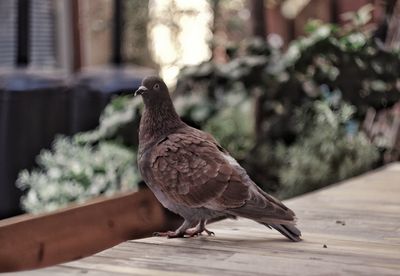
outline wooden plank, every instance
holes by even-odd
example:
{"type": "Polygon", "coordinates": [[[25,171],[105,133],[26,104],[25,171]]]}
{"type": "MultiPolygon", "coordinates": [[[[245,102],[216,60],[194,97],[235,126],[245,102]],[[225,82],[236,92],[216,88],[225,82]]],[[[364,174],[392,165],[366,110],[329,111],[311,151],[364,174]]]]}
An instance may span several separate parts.
{"type": "Polygon", "coordinates": [[[0,272],[37,268],[77,259],[93,254],[129,239],[142,238],[150,235],[155,231],[159,231],[168,225],[163,209],[150,191],[144,190],[139,192],[107,198],[98,199],[86,204],[70,207],[60,211],[38,216],[25,215],[0,221],[0,272]]]}
{"type": "Polygon", "coordinates": [[[278,233],[252,221],[244,219],[223,221],[208,226],[216,233],[215,237],[202,236],[190,239],[168,239],[156,237],[125,242],[90,257],[56,266],[31,272],[17,273],[12,275],[64,275],[70,271],[72,275],[85,271],[91,275],[126,275],[216,275],[296,275],[300,274],[311,275],[399,275],[400,267],[400,164],[395,164],[379,170],[321,190],[286,201],[287,205],[295,210],[299,219],[299,227],[303,233],[303,242],[293,244],[278,233]]]}

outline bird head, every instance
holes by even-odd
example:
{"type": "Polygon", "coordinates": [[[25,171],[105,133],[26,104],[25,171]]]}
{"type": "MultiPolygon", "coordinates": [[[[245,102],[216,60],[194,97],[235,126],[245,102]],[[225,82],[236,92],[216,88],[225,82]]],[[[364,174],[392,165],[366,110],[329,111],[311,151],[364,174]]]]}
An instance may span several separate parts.
{"type": "Polygon", "coordinates": [[[161,78],[157,76],[149,76],[151,77],[147,77],[142,81],[142,85],[135,91],[135,96],[140,95],[144,98],[159,98],[165,95],[169,95],[167,86],[161,78]]]}
{"type": "Polygon", "coordinates": [[[144,107],[143,117],[141,117],[146,119],[141,121],[141,127],[147,126],[147,130],[142,129],[142,133],[148,134],[158,130],[162,133],[166,133],[183,124],[175,110],[172,100],[169,94],[168,87],[160,77],[155,76],[151,76],[146,78],[142,81],[142,85],[136,90],[135,95],[141,95],[144,103],[144,107]]]}

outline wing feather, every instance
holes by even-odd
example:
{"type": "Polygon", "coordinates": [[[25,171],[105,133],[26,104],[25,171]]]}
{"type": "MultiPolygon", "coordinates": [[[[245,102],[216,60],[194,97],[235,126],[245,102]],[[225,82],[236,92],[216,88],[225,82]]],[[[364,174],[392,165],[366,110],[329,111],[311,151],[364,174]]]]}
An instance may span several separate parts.
{"type": "Polygon", "coordinates": [[[192,208],[204,207],[214,210],[221,211],[262,221],[267,221],[271,218],[284,221],[294,221],[294,213],[281,203],[261,190],[252,182],[243,168],[232,162],[233,159],[226,152],[222,152],[217,142],[208,134],[192,128],[188,128],[168,136],[154,146],[150,153],[149,159],[150,171],[148,182],[161,188],[169,199],[178,204],[182,204],[192,208]]]}

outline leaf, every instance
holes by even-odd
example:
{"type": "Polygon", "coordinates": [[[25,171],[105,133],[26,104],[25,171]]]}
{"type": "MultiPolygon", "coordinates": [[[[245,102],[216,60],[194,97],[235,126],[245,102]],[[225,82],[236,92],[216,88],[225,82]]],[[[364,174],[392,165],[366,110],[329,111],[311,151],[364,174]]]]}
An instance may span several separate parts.
{"type": "Polygon", "coordinates": [[[314,32],[319,28],[322,26],[323,22],[321,20],[317,19],[310,19],[312,20],[308,20],[304,28],[304,31],[309,34],[313,33],[314,32]]]}
{"type": "Polygon", "coordinates": [[[371,89],[375,91],[382,92],[386,91],[388,88],[388,86],[384,81],[380,80],[374,80],[370,82],[371,89]]]}

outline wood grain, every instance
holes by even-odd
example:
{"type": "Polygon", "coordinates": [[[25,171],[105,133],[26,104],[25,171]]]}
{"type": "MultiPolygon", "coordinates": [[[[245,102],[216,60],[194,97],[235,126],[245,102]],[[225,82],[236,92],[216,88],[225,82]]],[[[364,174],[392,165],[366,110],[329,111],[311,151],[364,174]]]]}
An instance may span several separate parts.
{"type": "Polygon", "coordinates": [[[164,210],[149,190],[144,190],[139,192],[108,198],[101,198],[86,204],[72,207],[45,215],[37,216],[24,215],[9,219],[0,221],[0,272],[30,269],[52,265],[81,258],[108,248],[129,239],[142,238],[150,235],[154,232],[164,228],[166,224],[164,210]]]}
{"type": "Polygon", "coordinates": [[[298,243],[291,242],[276,232],[247,219],[227,220],[209,225],[209,229],[215,232],[215,237],[202,236],[190,239],[167,239],[159,237],[148,238],[124,242],[114,247],[83,259],[43,269],[13,274],[17,276],[36,275],[218,275],[400,275],[400,164],[398,163],[306,195],[289,200],[284,203],[297,212],[299,228],[303,231],[303,241],[298,243]]]}

